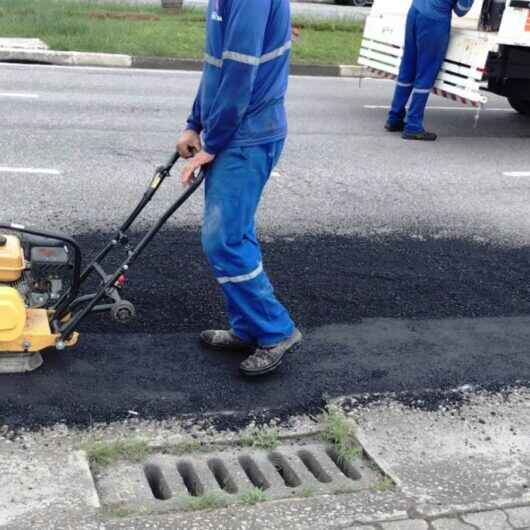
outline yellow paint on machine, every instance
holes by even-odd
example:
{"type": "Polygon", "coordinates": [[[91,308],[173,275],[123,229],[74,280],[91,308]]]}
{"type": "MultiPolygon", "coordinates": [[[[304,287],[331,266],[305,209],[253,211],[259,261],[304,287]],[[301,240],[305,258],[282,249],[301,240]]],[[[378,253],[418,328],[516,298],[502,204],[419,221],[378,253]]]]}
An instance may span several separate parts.
{"type": "Polygon", "coordinates": [[[0,282],[15,282],[20,278],[25,267],[25,263],[23,251],[20,241],[17,237],[9,235],[3,237],[0,246],[0,282]]]}
{"type": "Polygon", "coordinates": [[[0,345],[13,341],[20,337],[24,330],[26,325],[26,310],[23,299],[17,290],[13,288],[5,286],[0,286],[0,345]]]}
{"type": "MultiPolygon", "coordinates": [[[[48,311],[44,309],[26,309],[22,298],[16,289],[5,286],[0,286],[0,352],[37,352],[51,347],[55,347],[59,336],[51,331],[49,323],[48,311]]],[[[78,335],[76,332],[65,345],[72,346],[78,342],[78,335]]]]}

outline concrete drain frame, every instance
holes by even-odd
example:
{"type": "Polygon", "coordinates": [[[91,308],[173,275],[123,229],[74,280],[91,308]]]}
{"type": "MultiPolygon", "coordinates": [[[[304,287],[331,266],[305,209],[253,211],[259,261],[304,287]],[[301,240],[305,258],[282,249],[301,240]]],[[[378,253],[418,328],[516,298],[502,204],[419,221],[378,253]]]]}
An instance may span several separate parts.
{"type": "Polygon", "coordinates": [[[155,454],[142,463],[121,462],[99,472],[96,478],[97,487],[103,504],[110,512],[115,508],[133,513],[163,512],[190,509],[191,502],[209,498],[213,503],[213,507],[241,503],[243,495],[257,488],[262,491],[264,500],[275,500],[289,498],[336,494],[353,493],[373,488],[384,477],[364,455],[351,462],[341,460],[334,449],[320,443],[284,445],[272,450],[257,450],[252,448],[230,447],[223,450],[176,456],[165,454],[155,454]]]}

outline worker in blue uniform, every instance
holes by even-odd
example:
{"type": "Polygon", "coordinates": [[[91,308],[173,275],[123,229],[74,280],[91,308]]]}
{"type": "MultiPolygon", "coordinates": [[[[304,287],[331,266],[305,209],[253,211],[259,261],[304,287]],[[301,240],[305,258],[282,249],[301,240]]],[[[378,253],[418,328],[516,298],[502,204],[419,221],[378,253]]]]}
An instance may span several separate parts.
{"type": "Polygon", "coordinates": [[[413,0],[407,19],[404,51],[390,112],[385,127],[388,132],[402,132],[403,139],[431,141],[435,141],[438,135],[424,130],[423,121],[426,104],[447,52],[450,36],[452,12],[461,17],[466,15],[472,7],[474,0],[413,0]],[[408,113],[405,109],[409,102],[408,113]]]}
{"type": "Polygon", "coordinates": [[[203,249],[225,296],[230,330],[204,330],[199,337],[206,346],[219,350],[249,352],[250,356],[241,364],[242,373],[249,376],[263,375],[276,369],[286,353],[301,342],[302,336],[285,308],[275,297],[272,286],[264,270],[261,252],[255,230],[255,215],[264,188],[274,167],[280,158],[287,133],[287,126],[284,102],[288,81],[291,40],[290,0],[210,0],[208,7],[205,63],[200,87],[185,129],[177,143],[178,151],[189,160],[181,175],[184,184],[190,183],[196,169],[205,168],[205,208],[202,232],[203,249]]]}

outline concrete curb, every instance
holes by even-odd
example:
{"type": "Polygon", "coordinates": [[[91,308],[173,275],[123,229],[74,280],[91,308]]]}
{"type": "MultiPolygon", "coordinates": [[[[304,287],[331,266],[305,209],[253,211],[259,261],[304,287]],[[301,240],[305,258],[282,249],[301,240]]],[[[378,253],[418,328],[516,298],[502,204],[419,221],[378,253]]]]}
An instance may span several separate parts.
{"type": "MultiPolygon", "coordinates": [[[[139,57],[119,54],[97,53],[69,51],[57,51],[36,49],[30,50],[15,48],[1,48],[0,53],[0,62],[46,64],[64,66],[87,66],[174,70],[201,71],[204,63],[199,60],[192,60],[167,57],[139,57]]],[[[291,75],[355,78],[368,76],[366,68],[355,65],[310,65],[292,64],[291,69],[291,75]]]]}
{"type": "Polygon", "coordinates": [[[25,50],[14,48],[4,48],[0,50],[0,62],[14,62],[27,63],[46,64],[66,66],[92,66],[115,67],[131,67],[132,63],[132,58],[127,55],[99,53],[79,52],[71,51],[25,50]]]}

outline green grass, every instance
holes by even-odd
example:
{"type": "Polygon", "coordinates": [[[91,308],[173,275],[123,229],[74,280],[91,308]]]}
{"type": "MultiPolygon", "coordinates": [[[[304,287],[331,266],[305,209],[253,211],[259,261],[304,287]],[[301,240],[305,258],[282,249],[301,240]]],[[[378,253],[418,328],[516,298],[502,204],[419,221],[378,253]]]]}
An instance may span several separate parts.
{"type": "MultiPolygon", "coordinates": [[[[64,0],[0,0],[0,37],[42,38],[52,49],[96,52],[119,53],[143,56],[155,56],[197,59],[202,58],[204,38],[204,15],[200,12],[187,9],[178,14],[169,14],[161,8],[146,6],[127,6],[116,4],[90,4],[64,0]],[[96,13],[100,15],[106,13],[129,13],[133,15],[143,14],[157,17],[157,20],[146,20],[95,18],[89,15],[96,13]]],[[[354,22],[332,21],[295,20],[293,25],[301,30],[293,45],[293,63],[334,64],[352,64],[356,62],[362,33],[362,24],[354,22]]]]}
{"type": "Polygon", "coordinates": [[[192,497],[187,500],[184,509],[187,511],[194,511],[213,510],[227,506],[227,501],[219,495],[214,493],[210,493],[199,497],[192,497]]]}
{"type": "Polygon", "coordinates": [[[243,493],[239,497],[239,499],[242,504],[249,505],[255,505],[262,502],[266,502],[267,498],[266,494],[259,488],[256,487],[243,493]]]}
{"type": "Polygon", "coordinates": [[[200,452],[207,452],[210,448],[201,444],[198,440],[190,439],[177,444],[164,447],[161,451],[162,453],[167,454],[178,456],[188,454],[200,452]]]}
{"type": "Polygon", "coordinates": [[[135,462],[141,462],[149,455],[150,451],[147,441],[135,439],[133,440],[124,440],[104,441],[88,442],[82,447],[86,452],[89,459],[90,463],[99,467],[104,467],[109,466],[120,460],[125,460],[135,462]]]}
{"type": "Polygon", "coordinates": [[[264,426],[261,427],[253,426],[246,429],[241,435],[239,442],[241,446],[248,447],[271,450],[276,448],[279,444],[279,434],[278,430],[272,427],[264,426]]]}
{"type": "Polygon", "coordinates": [[[356,426],[354,422],[344,414],[341,408],[335,405],[329,405],[323,413],[322,426],[322,439],[334,447],[340,461],[351,461],[359,457],[363,453],[357,442],[355,434],[356,426]]]}
{"type": "Polygon", "coordinates": [[[379,492],[384,492],[390,490],[394,487],[394,483],[389,477],[385,477],[377,482],[373,487],[373,490],[379,492]]]}

